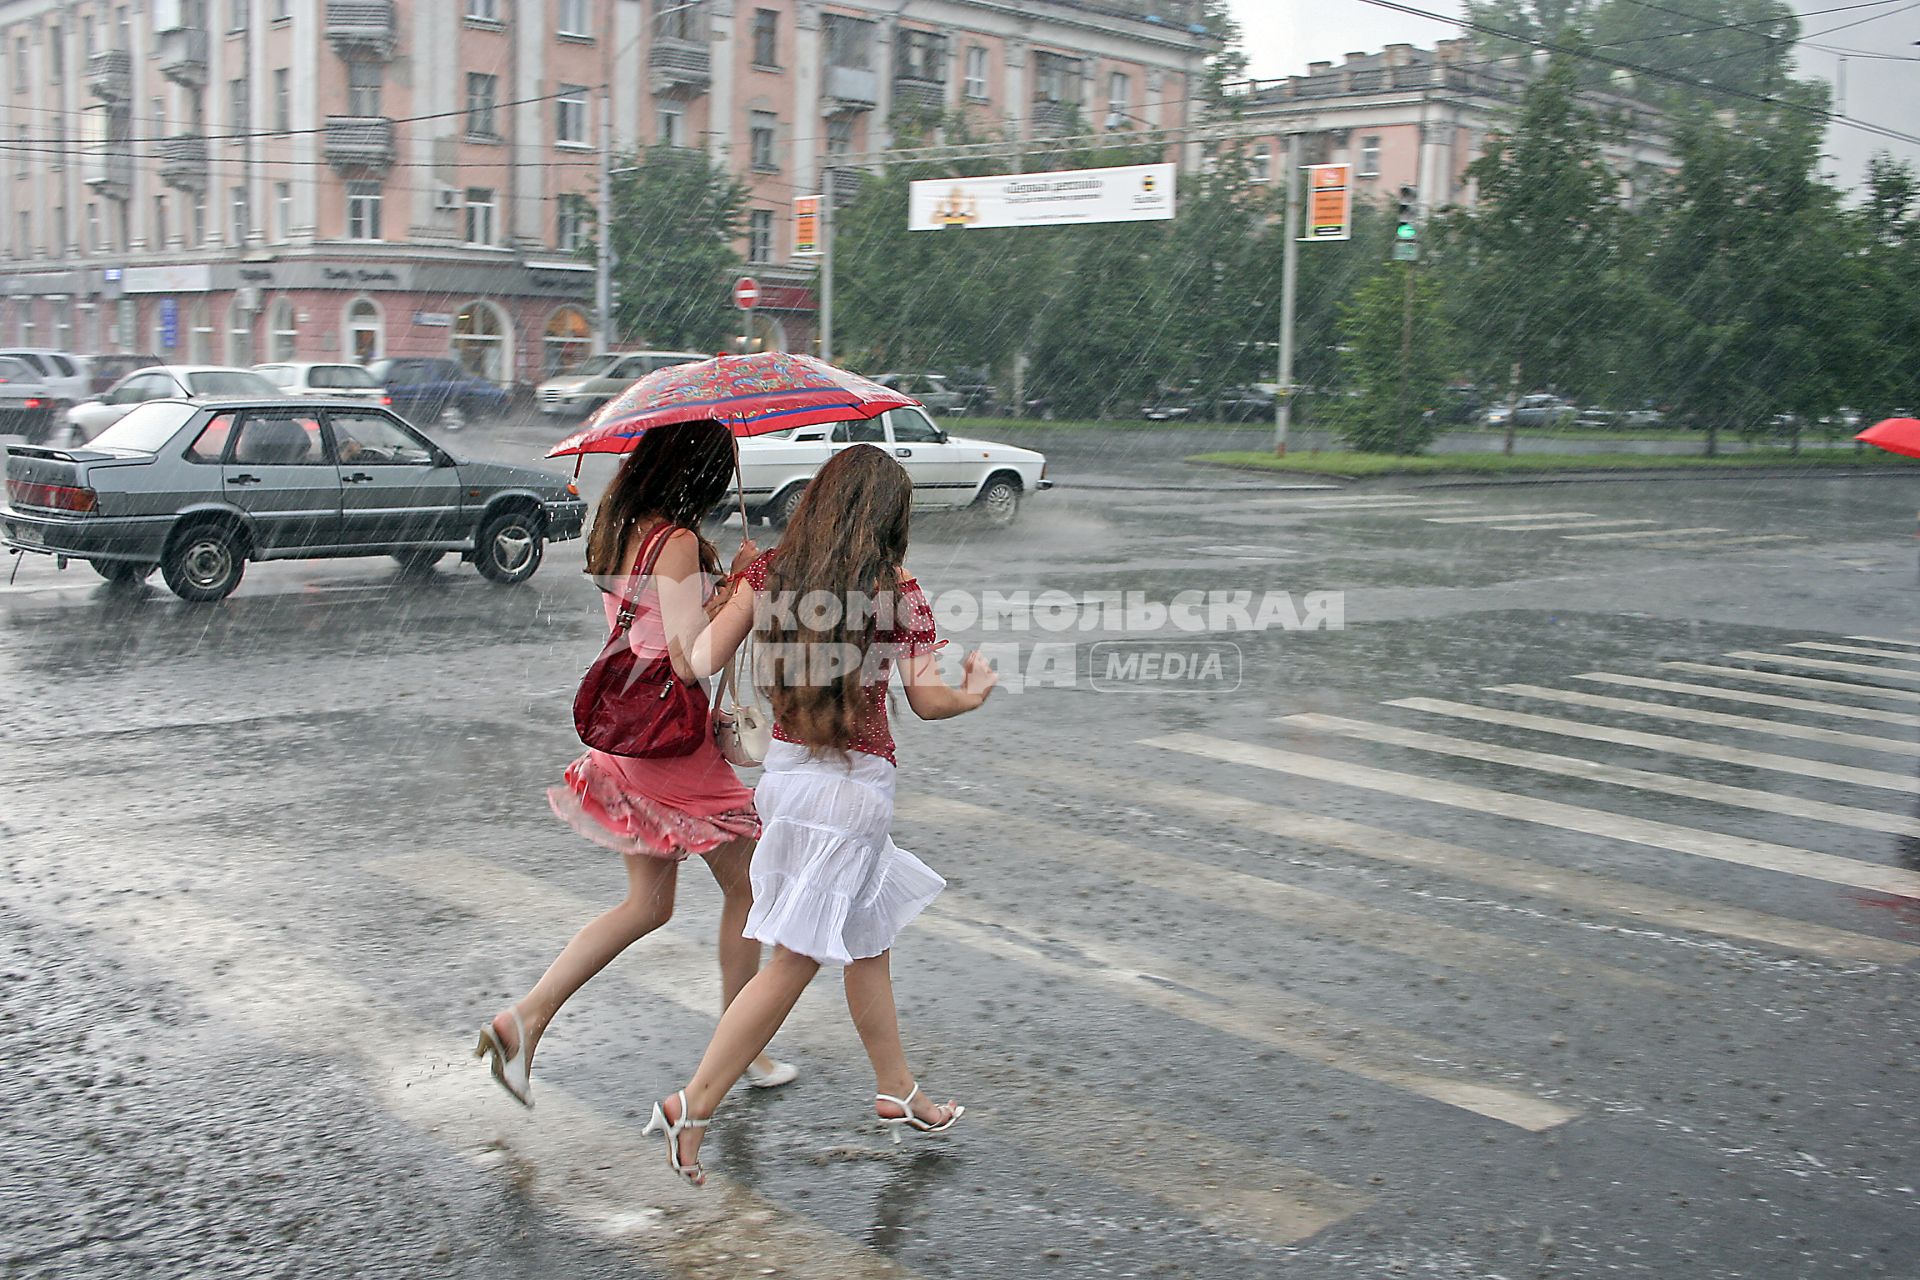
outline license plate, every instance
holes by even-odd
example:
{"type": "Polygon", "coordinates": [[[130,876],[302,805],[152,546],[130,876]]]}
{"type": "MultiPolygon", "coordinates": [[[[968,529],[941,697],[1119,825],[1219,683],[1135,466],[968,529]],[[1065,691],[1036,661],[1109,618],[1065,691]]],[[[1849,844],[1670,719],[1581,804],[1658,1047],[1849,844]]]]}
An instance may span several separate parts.
{"type": "Polygon", "coordinates": [[[8,526],[7,532],[10,540],[20,545],[39,546],[45,546],[45,539],[39,530],[31,526],[23,524],[13,524],[8,526]]]}

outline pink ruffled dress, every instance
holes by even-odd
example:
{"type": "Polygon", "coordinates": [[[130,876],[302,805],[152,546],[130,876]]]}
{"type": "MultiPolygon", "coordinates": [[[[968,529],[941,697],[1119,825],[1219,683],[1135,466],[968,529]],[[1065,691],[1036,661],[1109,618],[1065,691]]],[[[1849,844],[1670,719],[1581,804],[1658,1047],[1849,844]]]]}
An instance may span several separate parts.
{"type": "MultiPolygon", "coordinates": [[[[566,768],[563,783],[547,791],[552,811],[587,839],[618,852],[679,861],[741,838],[757,839],[762,832],[751,789],[744,785],[710,739],[684,757],[649,759],[614,756],[590,749],[566,768]]],[[[650,659],[666,649],[657,589],[648,581],[628,637],[635,653],[650,659]]],[[[602,594],[609,633],[622,603],[614,593],[602,594]]]]}

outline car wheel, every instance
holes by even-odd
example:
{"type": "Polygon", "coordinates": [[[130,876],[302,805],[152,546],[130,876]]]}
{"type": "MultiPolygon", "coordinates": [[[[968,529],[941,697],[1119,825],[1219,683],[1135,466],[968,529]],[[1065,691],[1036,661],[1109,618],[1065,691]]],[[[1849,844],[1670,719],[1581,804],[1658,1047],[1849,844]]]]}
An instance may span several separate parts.
{"type": "Polygon", "coordinates": [[[458,403],[450,400],[444,404],[435,419],[435,425],[447,432],[457,432],[466,428],[470,421],[469,415],[464,407],[458,403]]]}
{"type": "Polygon", "coordinates": [[[230,526],[218,524],[200,524],[177,531],[170,540],[161,565],[163,576],[169,588],[180,598],[193,602],[213,602],[224,598],[237,588],[245,572],[245,547],[239,533],[230,526]]]}
{"type": "Polygon", "coordinates": [[[989,524],[997,528],[1004,528],[1012,525],[1017,517],[1021,494],[1021,486],[1015,481],[1005,476],[992,477],[973,504],[989,524]]]}
{"type": "Polygon", "coordinates": [[[405,573],[414,574],[423,574],[431,570],[448,553],[443,549],[422,549],[395,553],[393,557],[405,573]]]}
{"type": "Polygon", "coordinates": [[[524,510],[509,510],[490,518],[482,525],[472,558],[478,571],[489,580],[502,585],[515,585],[531,577],[543,560],[544,538],[538,517],[524,510]]]}
{"type": "Polygon", "coordinates": [[[130,585],[145,581],[159,566],[122,561],[95,560],[87,562],[106,581],[115,585],[130,585]]]}
{"type": "Polygon", "coordinates": [[[785,529],[797,511],[806,491],[806,485],[794,485],[779,495],[767,509],[767,517],[770,524],[777,529],[785,529]]]}

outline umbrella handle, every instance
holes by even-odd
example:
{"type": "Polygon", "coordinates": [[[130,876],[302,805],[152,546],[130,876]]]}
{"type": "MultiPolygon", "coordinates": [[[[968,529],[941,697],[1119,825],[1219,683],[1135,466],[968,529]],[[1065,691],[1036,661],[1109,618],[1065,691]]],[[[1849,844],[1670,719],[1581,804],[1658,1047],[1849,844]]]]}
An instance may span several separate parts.
{"type": "Polygon", "coordinates": [[[750,526],[744,500],[744,482],[739,445],[739,437],[733,438],[735,443],[734,456],[736,475],[736,492],[743,529],[743,538],[750,538],[750,526]]]}

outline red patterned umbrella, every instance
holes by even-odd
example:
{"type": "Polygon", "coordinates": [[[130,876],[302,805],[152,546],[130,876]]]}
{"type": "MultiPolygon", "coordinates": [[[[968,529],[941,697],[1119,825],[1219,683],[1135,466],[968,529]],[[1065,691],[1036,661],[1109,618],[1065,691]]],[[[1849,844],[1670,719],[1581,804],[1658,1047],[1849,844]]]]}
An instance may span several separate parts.
{"type": "Polygon", "coordinates": [[[594,414],[583,429],[551,450],[548,457],[631,451],[647,428],[708,419],[722,421],[737,437],[756,436],[803,425],[873,418],[890,409],[916,405],[916,400],[808,355],[783,352],[766,352],[740,356],[722,355],[707,360],[660,369],[640,379],[594,414]]]}
{"type": "Polygon", "coordinates": [[[1920,419],[1909,417],[1898,417],[1882,420],[1853,437],[1858,441],[1868,443],[1893,453],[1913,457],[1920,457],[1920,419]]]}

